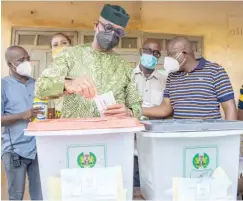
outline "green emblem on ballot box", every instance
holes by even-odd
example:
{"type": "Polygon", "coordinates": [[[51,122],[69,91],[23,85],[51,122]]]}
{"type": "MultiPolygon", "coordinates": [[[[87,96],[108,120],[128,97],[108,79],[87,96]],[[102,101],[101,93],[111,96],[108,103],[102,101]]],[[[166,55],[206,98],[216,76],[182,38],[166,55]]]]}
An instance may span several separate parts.
{"type": "Polygon", "coordinates": [[[193,158],[193,162],[192,160],[193,165],[196,169],[207,168],[208,164],[209,166],[210,159],[207,153],[199,154],[198,152],[193,158]]]}
{"type": "Polygon", "coordinates": [[[87,153],[82,152],[82,153],[79,154],[77,158],[77,162],[80,167],[83,168],[91,168],[95,166],[96,162],[96,158],[95,154],[91,152],[87,153]]]}

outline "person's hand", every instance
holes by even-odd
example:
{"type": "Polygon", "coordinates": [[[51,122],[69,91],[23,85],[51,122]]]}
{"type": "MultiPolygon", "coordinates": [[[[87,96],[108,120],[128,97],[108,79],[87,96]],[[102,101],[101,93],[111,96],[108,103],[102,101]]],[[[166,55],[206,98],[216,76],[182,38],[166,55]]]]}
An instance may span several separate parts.
{"type": "Polygon", "coordinates": [[[94,98],[95,97],[97,93],[97,89],[94,83],[90,78],[86,77],[81,77],[71,80],[66,80],[65,83],[65,89],[67,93],[65,94],[78,94],[88,99],[94,98]]]}
{"type": "Polygon", "coordinates": [[[65,90],[63,93],[63,95],[72,95],[72,93],[69,93],[65,90]]]}
{"type": "Polygon", "coordinates": [[[22,117],[24,121],[25,120],[28,121],[32,121],[34,117],[35,118],[37,115],[38,114],[42,114],[41,108],[39,107],[34,107],[36,108],[31,108],[31,109],[24,112],[23,113],[22,117]]]}
{"type": "Polygon", "coordinates": [[[105,110],[103,114],[105,115],[103,116],[122,116],[131,117],[133,116],[133,112],[129,109],[123,104],[116,104],[114,105],[108,106],[106,110],[105,110]]]}

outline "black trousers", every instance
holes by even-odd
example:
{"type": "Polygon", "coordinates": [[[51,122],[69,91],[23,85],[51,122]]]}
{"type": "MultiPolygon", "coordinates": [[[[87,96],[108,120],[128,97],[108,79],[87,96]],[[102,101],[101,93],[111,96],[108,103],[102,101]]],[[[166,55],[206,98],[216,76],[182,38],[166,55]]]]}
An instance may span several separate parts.
{"type": "Polygon", "coordinates": [[[133,187],[140,187],[140,183],[139,170],[138,157],[136,156],[134,156],[134,168],[133,183],[133,187]]]}

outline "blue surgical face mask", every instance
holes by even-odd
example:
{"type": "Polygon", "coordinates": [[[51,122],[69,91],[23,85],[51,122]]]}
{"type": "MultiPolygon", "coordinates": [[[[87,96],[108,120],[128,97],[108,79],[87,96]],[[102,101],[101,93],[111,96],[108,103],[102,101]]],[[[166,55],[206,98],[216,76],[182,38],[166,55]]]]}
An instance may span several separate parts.
{"type": "Polygon", "coordinates": [[[157,64],[158,62],[158,60],[155,56],[143,53],[141,57],[141,62],[142,66],[146,67],[145,68],[153,70],[157,64]]]}

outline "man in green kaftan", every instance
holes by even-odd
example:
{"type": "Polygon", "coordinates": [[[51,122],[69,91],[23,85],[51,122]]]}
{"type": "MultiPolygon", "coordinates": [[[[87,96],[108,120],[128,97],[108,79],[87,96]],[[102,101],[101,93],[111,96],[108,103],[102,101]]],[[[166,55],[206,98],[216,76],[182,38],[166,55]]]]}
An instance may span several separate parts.
{"type": "Polygon", "coordinates": [[[62,52],[53,62],[53,68],[49,68],[43,71],[36,84],[36,96],[41,99],[52,97],[57,97],[64,94],[62,113],[62,118],[75,118],[94,117],[99,116],[98,110],[92,98],[97,94],[102,94],[111,91],[113,92],[117,104],[108,107],[104,114],[107,116],[134,116],[139,118],[141,115],[141,107],[142,101],[134,79],[132,76],[132,68],[125,60],[115,53],[112,49],[119,44],[120,38],[124,36],[124,30],[129,20],[129,16],[121,6],[114,6],[106,4],[100,15],[99,21],[95,23],[95,36],[92,44],[78,45],[62,52]]]}

